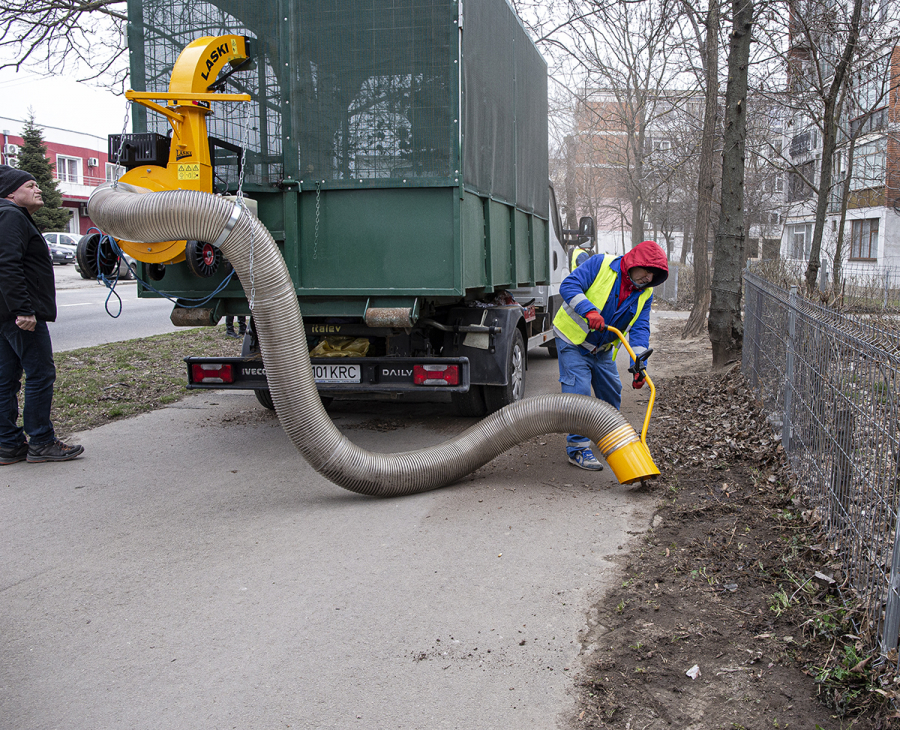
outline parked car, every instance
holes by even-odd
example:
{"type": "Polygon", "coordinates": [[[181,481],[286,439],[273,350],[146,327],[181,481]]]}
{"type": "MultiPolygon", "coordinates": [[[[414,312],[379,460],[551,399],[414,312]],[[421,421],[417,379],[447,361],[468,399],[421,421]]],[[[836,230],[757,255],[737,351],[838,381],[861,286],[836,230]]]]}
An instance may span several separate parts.
{"type": "Polygon", "coordinates": [[[60,244],[69,247],[74,251],[77,244],[81,237],[81,234],[77,234],[66,232],[49,232],[43,234],[46,241],[50,244],[60,244]]]}
{"type": "Polygon", "coordinates": [[[66,265],[66,264],[75,263],[76,257],[74,247],[56,243],[48,243],[52,261],[53,264],[66,265]]]}

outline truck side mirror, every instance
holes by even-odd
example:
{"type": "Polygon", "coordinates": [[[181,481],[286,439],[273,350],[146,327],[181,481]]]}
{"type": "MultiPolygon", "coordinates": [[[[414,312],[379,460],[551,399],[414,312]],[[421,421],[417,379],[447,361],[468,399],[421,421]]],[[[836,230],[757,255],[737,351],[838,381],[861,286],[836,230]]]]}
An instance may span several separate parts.
{"type": "Polygon", "coordinates": [[[595,232],[595,225],[593,217],[580,217],[579,224],[579,236],[591,240],[593,240],[595,232]]]}

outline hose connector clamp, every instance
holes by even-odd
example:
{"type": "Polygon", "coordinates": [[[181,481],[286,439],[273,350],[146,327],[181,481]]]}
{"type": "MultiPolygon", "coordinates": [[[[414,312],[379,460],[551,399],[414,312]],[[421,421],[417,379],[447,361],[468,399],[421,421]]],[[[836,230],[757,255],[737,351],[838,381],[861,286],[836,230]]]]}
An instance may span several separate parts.
{"type": "Polygon", "coordinates": [[[220,248],[222,244],[228,237],[237,223],[243,211],[243,207],[240,202],[236,202],[232,210],[230,218],[226,223],[222,231],[215,241],[211,242],[214,247],[220,248]]]}

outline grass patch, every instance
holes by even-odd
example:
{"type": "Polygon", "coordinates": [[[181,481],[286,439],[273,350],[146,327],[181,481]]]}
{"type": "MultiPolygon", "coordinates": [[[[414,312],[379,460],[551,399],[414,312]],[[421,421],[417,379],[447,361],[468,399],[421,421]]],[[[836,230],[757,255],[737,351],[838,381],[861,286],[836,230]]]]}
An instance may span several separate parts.
{"type": "Polygon", "coordinates": [[[186,368],[183,358],[187,356],[235,356],[240,354],[241,342],[224,337],[224,326],[208,328],[194,328],[173,333],[107,344],[53,354],[57,369],[52,416],[55,429],[63,437],[113,421],[135,416],[176,402],[188,394],[186,368]]]}

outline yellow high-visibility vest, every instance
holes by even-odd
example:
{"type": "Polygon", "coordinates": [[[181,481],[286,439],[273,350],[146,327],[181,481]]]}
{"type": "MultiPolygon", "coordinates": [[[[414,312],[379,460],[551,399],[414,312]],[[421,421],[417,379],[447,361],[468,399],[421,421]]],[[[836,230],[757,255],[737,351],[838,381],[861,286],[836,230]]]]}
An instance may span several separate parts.
{"type": "MultiPolygon", "coordinates": [[[[585,299],[590,302],[598,312],[602,312],[610,296],[617,277],[617,272],[610,267],[616,256],[606,253],[597,275],[586,293],[577,295],[569,302],[564,301],[554,318],[553,325],[573,344],[582,345],[591,330],[586,319],[577,313],[573,307],[585,299]]],[[[646,287],[639,296],[636,313],[623,332],[626,336],[640,315],[643,308],[652,294],[652,287],[646,287]]],[[[613,346],[613,360],[616,357],[620,343],[613,346]]],[[[590,350],[594,346],[585,346],[590,350]]]]}
{"type": "Polygon", "coordinates": [[[575,247],[571,253],[570,259],[569,270],[570,272],[574,270],[577,266],[577,258],[583,254],[586,254],[590,257],[592,254],[588,251],[584,249],[579,247],[575,247]]]}

